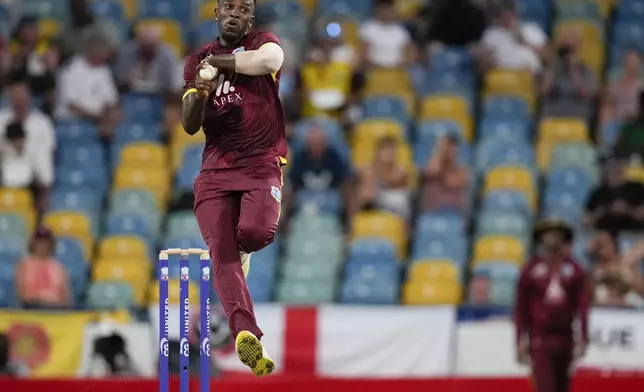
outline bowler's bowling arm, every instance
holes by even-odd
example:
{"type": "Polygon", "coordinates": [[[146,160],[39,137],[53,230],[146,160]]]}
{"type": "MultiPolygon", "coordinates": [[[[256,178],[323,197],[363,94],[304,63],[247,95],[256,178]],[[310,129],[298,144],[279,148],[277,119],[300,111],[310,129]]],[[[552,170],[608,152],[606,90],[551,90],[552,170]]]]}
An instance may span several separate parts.
{"type": "Polygon", "coordinates": [[[215,68],[235,70],[236,73],[252,76],[258,76],[277,73],[282,66],[284,59],[284,53],[281,47],[277,43],[269,42],[262,45],[259,49],[246,51],[228,55],[221,55],[209,57],[206,61],[215,68]]]}

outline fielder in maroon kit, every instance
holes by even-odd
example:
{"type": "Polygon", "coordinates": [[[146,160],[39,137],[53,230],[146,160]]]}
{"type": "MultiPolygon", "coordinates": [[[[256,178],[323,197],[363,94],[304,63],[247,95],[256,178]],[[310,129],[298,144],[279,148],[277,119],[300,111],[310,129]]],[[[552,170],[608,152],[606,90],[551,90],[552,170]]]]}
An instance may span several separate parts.
{"type": "Polygon", "coordinates": [[[277,37],[270,33],[251,31],[255,8],[254,0],[220,0],[215,14],[221,36],[186,60],[184,70],[184,92],[182,108],[182,121],[185,131],[192,135],[202,129],[206,136],[201,171],[194,185],[195,200],[194,211],[214,265],[214,286],[228,318],[231,332],[235,338],[238,356],[258,377],[270,374],[274,369],[274,362],[266,353],[260,341],[262,333],[257,324],[249,291],[245,280],[250,264],[250,253],[261,249],[273,241],[280,213],[282,178],[281,168],[287,153],[282,107],[278,96],[279,78],[284,55],[277,37]],[[202,79],[199,75],[200,70],[209,66],[215,67],[218,73],[212,81],[202,79]]]}
{"type": "Polygon", "coordinates": [[[588,343],[588,311],[590,300],[590,292],[584,270],[571,258],[571,246],[574,236],[573,230],[565,222],[557,220],[545,220],[537,223],[534,234],[534,242],[539,252],[523,268],[518,283],[515,315],[517,352],[519,361],[526,364],[531,363],[533,382],[536,392],[569,392],[571,366],[573,360],[584,354],[588,343]],[[575,328],[576,321],[579,327],[575,328]]]}

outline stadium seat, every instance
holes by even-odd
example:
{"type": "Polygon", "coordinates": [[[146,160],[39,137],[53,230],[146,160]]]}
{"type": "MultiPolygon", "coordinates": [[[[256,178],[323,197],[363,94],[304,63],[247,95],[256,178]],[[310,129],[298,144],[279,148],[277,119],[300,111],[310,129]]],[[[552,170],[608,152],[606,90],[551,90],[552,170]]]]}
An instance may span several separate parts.
{"type": "Polygon", "coordinates": [[[110,212],[121,213],[142,212],[148,214],[152,214],[159,211],[159,203],[154,194],[148,191],[134,190],[128,190],[126,189],[115,192],[112,196],[110,203],[110,212]]]}
{"type": "Polygon", "coordinates": [[[18,306],[18,300],[15,289],[16,286],[15,281],[15,264],[5,263],[0,263],[0,308],[13,308],[18,306]]]}
{"type": "Polygon", "coordinates": [[[24,0],[21,11],[25,14],[30,15],[34,15],[41,18],[52,18],[61,21],[67,20],[69,7],[60,6],[60,3],[55,0],[24,0]]]}
{"type": "Polygon", "coordinates": [[[278,301],[285,304],[296,305],[315,305],[329,303],[333,302],[335,298],[335,285],[327,282],[317,283],[311,282],[284,281],[278,284],[277,297],[278,301]]]}
{"type": "Polygon", "coordinates": [[[349,253],[348,260],[367,260],[373,263],[385,262],[385,263],[397,261],[397,251],[393,243],[385,239],[375,238],[365,238],[352,241],[351,245],[349,247],[349,253]]]}
{"type": "Polygon", "coordinates": [[[144,263],[137,259],[120,258],[118,259],[100,259],[95,262],[92,271],[92,278],[94,282],[103,282],[107,281],[122,282],[130,285],[133,289],[135,301],[138,305],[143,305],[148,283],[150,280],[150,264],[144,263]]]}
{"type": "Polygon", "coordinates": [[[157,230],[152,219],[142,214],[128,213],[130,214],[111,214],[107,217],[106,228],[106,235],[130,235],[137,236],[147,241],[154,241],[158,234],[157,230]]]}
{"type": "Polygon", "coordinates": [[[60,237],[56,239],[56,245],[55,254],[57,259],[67,266],[78,265],[82,263],[87,263],[90,255],[86,254],[82,243],[74,238],[66,237],[60,237]]]}
{"type": "Polygon", "coordinates": [[[120,2],[116,1],[108,0],[95,0],[90,3],[91,10],[93,14],[97,16],[102,18],[109,19],[119,22],[125,22],[126,18],[126,14],[123,6],[120,2]]]}
{"type": "Polygon", "coordinates": [[[457,305],[461,300],[462,294],[462,290],[461,286],[453,283],[441,283],[409,282],[403,285],[402,303],[406,305],[457,305]]]}
{"type": "Polygon", "coordinates": [[[181,212],[173,213],[168,216],[167,226],[167,230],[166,234],[168,238],[172,238],[189,236],[193,236],[197,237],[201,235],[200,229],[194,214],[191,210],[190,212],[181,212]]]}
{"type": "Polygon", "coordinates": [[[26,253],[29,240],[28,237],[19,238],[6,236],[0,236],[0,258],[7,260],[12,260],[17,261],[26,253]]]}
{"type": "Polygon", "coordinates": [[[431,238],[418,240],[415,238],[413,242],[412,255],[412,260],[421,259],[446,259],[460,265],[464,264],[466,261],[468,253],[468,245],[465,236],[456,236],[437,238],[431,238]]]}
{"type": "Polygon", "coordinates": [[[114,179],[113,190],[117,191],[125,189],[132,190],[140,190],[152,192],[159,201],[159,203],[165,203],[169,195],[170,182],[169,181],[169,174],[167,170],[162,168],[127,168],[119,167],[116,171],[114,179]]]}
{"type": "Polygon", "coordinates": [[[490,71],[485,75],[484,86],[484,95],[489,96],[496,95],[515,96],[525,101],[530,109],[534,108],[535,95],[532,75],[527,71],[500,69],[495,69],[490,71]]]}
{"type": "Polygon", "coordinates": [[[124,282],[118,282],[107,281],[103,282],[97,282],[91,284],[88,290],[86,303],[88,308],[99,310],[111,310],[127,308],[134,306],[136,303],[133,286],[124,282]]]}
{"type": "Polygon", "coordinates": [[[539,143],[546,143],[551,145],[564,142],[588,142],[589,138],[589,132],[587,127],[583,120],[577,119],[565,119],[553,118],[542,120],[539,124],[538,135],[537,135],[539,143]]]}
{"type": "Polygon", "coordinates": [[[124,123],[121,123],[117,128],[113,140],[113,144],[121,146],[129,143],[142,142],[157,143],[161,141],[161,136],[159,128],[157,124],[124,123]]]}
{"type": "Polygon", "coordinates": [[[319,191],[313,190],[302,190],[295,195],[295,210],[317,213],[336,215],[340,215],[343,205],[342,196],[338,190],[330,190],[319,191]]]}
{"type": "Polygon", "coordinates": [[[168,164],[167,149],[162,145],[157,143],[137,142],[126,145],[121,152],[119,161],[119,165],[126,168],[130,167],[135,168],[165,168],[168,164]]]}
{"type": "Polygon", "coordinates": [[[58,212],[51,212],[44,216],[44,224],[52,230],[56,236],[66,236],[81,239],[88,236],[92,237],[91,223],[89,217],[82,213],[66,211],[62,211],[58,212]]]}
{"type": "Polygon", "coordinates": [[[448,283],[452,282],[456,284],[461,281],[461,274],[460,270],[456,264],[449,260],[439,260],[424,259],[420,260],[416,260],[410,265],[408,275],[408,281],[417,282],[425,282],[448,283]]]}
{"type": "MultiPolygon", "coordinates": [[[[168,294],[169,304],[174,305],[180,304],[180,299],[179,280],[170,280],[168,283],[168,294]]],[[[148,296],[150,305],[153,305],[157,306],[159,302],[159,281],[154,281],[149,287],[148,296]]],[[[198,305],[199,297],[199,289],[198,285],[191,281],[189,284],[189,291],[188,295],[190,304],[194,306],[198,305]]]]}
{"type": "Polygon", "coordinates": [[[420,120],[449,120],[457,123],[462,131],[462,135],[463,140],[471,141],[473,138],[473,132],[468,103],[463,98],[455,96],[432,96],[422,100],[419,117],[420,120]]]}
{"type": "MultiPolygon", "coordinates": [[[[183,38],[180,23],[171,19],[155,18],[146,18],[139,21],[136,26],[137,32],[147,28],[158,29],[160,32],[162,37],[162,41],[169,45],[175,52],[178,58],[182,57],[184,52],[183,43],[183,38]]],[[[185,6],[185,3],[180,5],[185,9],[190,8],[185,6]]],[[[137,117],[129,117],[135,120],[137,117]]],[[[135,110],[130,113],[135,114],[135,110]]]]}
{"type": "Polygon", "coordinates": [[[88,143],[84,143],[80,144],[70,144],[59,146],[56,157],[56,164],[59,166],[63,166],[72,168],[80,166],[104,166],[106,161],[104,150],[100,144],[88,143]]]}
{"type": "Polygon", "coordinates": [[[31,234],[27,225],[26,221],[22,215],[14,213],[7,212],[5,213],[0,213],[0,237],[10,237],[19,239],[30,238],[31,234]]]}
{"type": "Polygon", "coordinates": [[[521,240],[527,240],[530,236],[530,226],[528,220],[521,214],[512,213],[484,212],[477,218],[477,229],[476,231],[478,236],[499,235],[506,235],[515,237],[521,240]]]}
{"type": "Polygon", "coordinates": [[[500,260],[519,265],[523,263],[526,255],[524,246],[518,239],[509,236],[495,235],[481,237],[474,243],[473,260],[474,265],[491,260],[500,260]]]}
{"type": "Polygon", "coordinates": [[[101,259],[110,260],[117,260],[121,258],[137,259],[143,262],[149,262],[149,257],[146,243],[140,237],[125,235],[106,236],[100,243],[98,250],[98,257],[101,259]]]}
{"type": "MultiPolygon", "coordinates": [[[[143,93],[128,93],[121,96],[124,113],[125,121],[129,123],[137,123],[155,125],[162,117],[164,101],[162,95],[143,93]]],[[[172,45],[171,42],[164,40],[165,43],[172,45]]],[[[162,30],[164,35],[168,31],[162,30]]],[[[148,22],[140,22],[144,24],[148,22]]]]}
{"type": "Polygon", "coordinates": [[[396,215],[385,212],[361,212],[353,219],[351,231],[353,239],[365,238],[369,238],[373,237],[386,239],[390,241],[396,246],[397,254],[402,258],[406,253],[405,249],[407,240],[404,220],[396,215]]]}
{"type": "Polygon", "coordinates": [[[342,286],[340,296],[340,301],[345,304],[370,305],[393,305],[397,303],[400,286],[399,281],[390,279],[373,282],[369,282],[346,280],[342,286]]]}

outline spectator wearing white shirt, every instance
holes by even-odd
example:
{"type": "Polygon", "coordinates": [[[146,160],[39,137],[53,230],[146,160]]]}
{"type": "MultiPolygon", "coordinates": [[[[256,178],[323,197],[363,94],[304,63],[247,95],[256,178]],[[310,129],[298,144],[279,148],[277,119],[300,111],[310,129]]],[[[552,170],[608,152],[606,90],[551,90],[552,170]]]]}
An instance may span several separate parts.
{"type": "Polygon", "coordinates": [[[486,30],[483,36],[482,42],[484,46],[491,51],[496,66],[502,68],[527,70],[537,74],[542,68],[542,59],[547,50],[547,36],[537,24],[529,22],[521,22],[514,6],[506,5],[498,9],[494,25],[486,30]]]}
{"type": "Polygon", "coordinates": [[[10,106],[0,109],[0,145],[6,144],[6,137],[5,132],[9,123],[20,123],[24,130],[26,139],[26,146],[30,151],[34,151],[43,156],[43,159],[53,162],[56,145],[55,129],[52,121],[49,117],[39,110],[32,107],[31,98],[29,87],[25,82],[19,81],[12,81],[9,85],[7,91],[10,106]]]}
{"type": "Polygon", "coordinates": [[[61,72],[57,85],[58,89],[57,96],[58,105],[55,114],[58,119],[65,120],[80,119],[92,122],[98,126],[103,137],[111,137],[115,126],[120,121],[119,94],[110,68],[107,64],[110,54],[109,42],[103,37],[99,35],[94,35],[88,40],[84,53],[73,57],[70,62],[61,72]]]}
{"type": "Polygon", "coordinates": [[[363,60],[366,65],[385,68],[389,68],[404,67],[411,64],[417,57],[417,53],[410,34],[404,26],[397,19],[394,0],[376,0],[374,13],[375,17],[363,24],[360,30],[360,36],[363,48],[363,60]]]}
{"type": "Polygon", "coordinates": [[[16,121],[7,125],[4,131],[6,141],[0,148],[0,156],[1,162],[0,169],[2,186],[12,188],[30,188],[34,193],[38,207],[42,210],[46,209],[48,191],[53,183],[54,177],[54,164],[52,159],[45,154],[41,154],[38,148],[33,145],[27,145],[25,131],[22,125],[16,121]]]}

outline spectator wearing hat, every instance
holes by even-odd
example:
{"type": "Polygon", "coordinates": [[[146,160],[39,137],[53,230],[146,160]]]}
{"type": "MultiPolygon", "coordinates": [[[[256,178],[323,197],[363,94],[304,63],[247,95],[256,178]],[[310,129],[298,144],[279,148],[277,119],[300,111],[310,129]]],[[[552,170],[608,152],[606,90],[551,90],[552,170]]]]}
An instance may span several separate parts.
{"type": "Polygon", "coordinates": [[[18,297],[23,307],[32,309],[67,308],[71,307],[72,301],[69,278],[65,267],[54,257],[55,243],[54,234],[46,227],[42,226],[37,229],[32,240],[29,251],[29,255],[19,262],[17,266],[16,279],[18,297]]]}
{"type": "Polygon", "coordinates": [[[555,219],[539,221],[535,227],[533,238],[537,248],[537,253],[522,269],[518,282],[515,314],[517,354],[519,362],[526,364],[531,363],[533,379],[536,392],[569,391],[570,375],[570,366],[574,358],[584,355],[588,342],[588,311],[591,294],[584,270],[571,256],[571,247],[574,237],[573,229],[563,221],[555,219]],[[575,336],[573,324],[579,320],[579,336],[575,336]]]}

